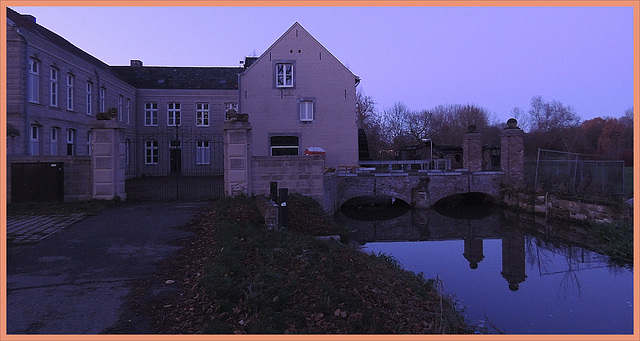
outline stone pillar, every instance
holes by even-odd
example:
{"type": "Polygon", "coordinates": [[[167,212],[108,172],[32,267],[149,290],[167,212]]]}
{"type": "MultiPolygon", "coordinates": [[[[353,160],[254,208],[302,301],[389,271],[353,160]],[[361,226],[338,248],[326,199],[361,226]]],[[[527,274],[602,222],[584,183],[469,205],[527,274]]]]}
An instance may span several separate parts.
{"type": "Polygon", "coordinates": [[[225,195],[234,196],[242,194],[251,195],[251,189],[251,126],[246,115],[238,115],[229,121],[225,122],[223,127],[224,149],[224,183],[225,195]]]}
{"type": "Polygon", "coordinates": [[[513,117],[507,121],[507,127],[501,132],[501,167],[504,173],[504,182],[516,186],[521,186],[524,178],[524,131],[517,126],[517,122],[513,117]]]}
{"type": "Polygon", "coordinates": [[[118,197],[122,200],[126,200],[125,185],[125,162],[126,154],[125,147],[125,130],[118,127],[117,121],[106,120],[99,122],[98,126],[92,129],[92,157],[93,179],[93,199],[99,199],[110,200],[118,197]]]}
{"type": "Polygon", "coordinates": [[[480,133],[476,131],[476,126],[471,124],[468,128],[468,132],[464,134],[463,143],[463,168],[467,169],[471,172],[477,172],[482,171],[482,137],[480,133]]]}

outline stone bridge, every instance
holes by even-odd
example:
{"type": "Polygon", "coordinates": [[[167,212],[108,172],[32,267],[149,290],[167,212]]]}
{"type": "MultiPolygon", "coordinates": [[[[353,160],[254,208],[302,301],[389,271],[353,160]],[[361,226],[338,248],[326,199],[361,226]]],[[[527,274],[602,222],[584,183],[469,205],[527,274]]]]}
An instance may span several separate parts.
{"type": "Polygon", "coordinates": [[[448,196],[457,194],[478,192],[493,196],[496,200],[500,198],[500,185],[503,179],[504,172],[455,172],[417,172],[395,173],[366,173],[338,174],[338,183],[335,203],[338,208],[350,199],[365,196],[387,196],[402,200],[418,208],[429,208],[439,200],[448,196]]]}

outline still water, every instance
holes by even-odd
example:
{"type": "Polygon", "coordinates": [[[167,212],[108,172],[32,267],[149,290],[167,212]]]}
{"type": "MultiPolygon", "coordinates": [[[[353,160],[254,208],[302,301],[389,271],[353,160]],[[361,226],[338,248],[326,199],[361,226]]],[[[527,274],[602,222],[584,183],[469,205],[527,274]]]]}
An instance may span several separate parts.
{"type": "Polygon", "coordinates": [[[338,212],[336,220],[351,231],[349,238],[352,242],[357,241],[365,252],[390,254],[407,269],[417,273],[423,273],[426,278],[437,278],[442,281],[444,293],[453,296],[469,322],[478,326],[480,332],[518,334],[633,334],[633,272],[630,266],[611,265],[607,257],[590,250],[588,239],[580,227],[552,225],[536,217],[493,209],[486,210],[476,219],[469,219],[469,214],[458,214],[456,219],[430,210],[411,210],[395,218],[383,220],[365,220],[338,212]]]}

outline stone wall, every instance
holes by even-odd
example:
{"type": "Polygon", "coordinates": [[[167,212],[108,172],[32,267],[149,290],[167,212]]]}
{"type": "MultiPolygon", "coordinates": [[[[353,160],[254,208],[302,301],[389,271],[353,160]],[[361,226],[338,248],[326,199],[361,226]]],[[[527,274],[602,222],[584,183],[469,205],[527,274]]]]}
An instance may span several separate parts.
{"type": "Polygon", "coordinates": [[[330,215],[333,215],[338,208],[337,204],[338,196],[338,172],[329,172],[324,175],[324,183],[323,187],[324,191],[323,200],[321,203],[325,212],[330,215]]]}
{"type": "Polygon", "coordinates": [[[500,184],[503,174],[502,172],[477,172],[473,173],[467,172],[441,172],[419,173],[374,173],[340,174],[338,184],[338,193],[336,203],[338,207],[348,200],[360,196],[375,195],[395,197],[415,206],[427,208],[446,196],[463,193],[480,192],[490,195],[497,199],[500,199],[500,184]]]}
{"type": "Polygon", "coordinates": [[[309,196],[321,203],[324,203],[324,160],[319,156],[253,156],[251,159],[251,186],[253,195],[270,195],[270,182],[278,182],[278,188],[288,188],[289,193],[299,193],[303,195],[309,196]]]}
{"type": "Polygon", "coordinates": [[[568,221],[598,223],[609,223],[617,221],[632,221],[633,214],[632,206],[614,206],[592,203],[560,199],[553,195],[537,195],[522,193],[513,193],[509,194],[505,194],[503,201],[508,207],[515,208],[549,218],[560,219],[568,221]]]}

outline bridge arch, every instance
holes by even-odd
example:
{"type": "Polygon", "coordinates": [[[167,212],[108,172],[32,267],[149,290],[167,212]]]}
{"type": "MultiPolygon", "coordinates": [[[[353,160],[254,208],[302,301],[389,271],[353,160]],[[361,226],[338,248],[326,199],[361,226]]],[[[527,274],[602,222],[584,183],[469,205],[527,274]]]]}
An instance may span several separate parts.
{"type": "Polygon", "coordinates": [[[467,193],[480,193],[496,199],[500,198],[500,185],[503,172],[443,172],[441,173],[408,173],[360,174],[343,174],[338,177],[338,191],[336,201],[336,208],[340,206],[350,199],[363,196],[386,196],[400,199],[417,208],[429,208],[441,199],[453,195],[467,193]]]}

